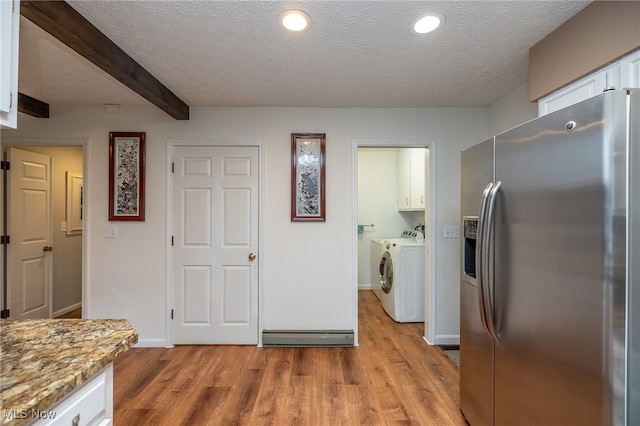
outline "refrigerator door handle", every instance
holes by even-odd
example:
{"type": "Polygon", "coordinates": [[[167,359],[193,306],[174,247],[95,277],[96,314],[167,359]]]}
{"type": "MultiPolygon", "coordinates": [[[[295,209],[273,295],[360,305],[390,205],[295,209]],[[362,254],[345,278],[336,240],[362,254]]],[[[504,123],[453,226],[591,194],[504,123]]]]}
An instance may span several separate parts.
{"type": "Polygon", "coordinates": [[[483,283],[485,279],[484,275],[485,271],[483,260],[484,260],[483,243],[486,236],[485,232],[486,220],[486,216],[489,196],[494,185],[491,181],[485,188],[482,194],[481,201],[481,205],[478,217],[476,249],[475,253],[477,285],[478,306],[481,323],[483,328],[488,336],[492,337],[487,321],[487,317],[485,295],[483,283]]]}
{"type": "Polygon", "coordinates": [[[483,263],[482,267],[484,275],[482,282],[485,306],[485,313],[488,331],[492,338],[499,343],[499,339],[495,324],[495,295],[494,297],[495,279],[493,269],[490,264],[492,244],[492,237],[495,218],[495,204],[498,193],[501,188],[501,182],[497,181],[491,190],[488,200],[486,217],[485,234],[483,238],[483,263]]]}

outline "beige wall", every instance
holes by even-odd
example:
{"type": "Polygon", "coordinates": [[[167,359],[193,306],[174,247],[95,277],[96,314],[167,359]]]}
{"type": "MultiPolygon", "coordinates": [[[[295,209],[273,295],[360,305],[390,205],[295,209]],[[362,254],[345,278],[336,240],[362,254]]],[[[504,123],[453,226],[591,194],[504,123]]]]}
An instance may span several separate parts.
{"type": "Polygon", "coordinates": [[[640,47],[640,1],[600,1],[593,2],[530,49],[529,54],[529,99],[534,101],[578,79],[640,47]]]}

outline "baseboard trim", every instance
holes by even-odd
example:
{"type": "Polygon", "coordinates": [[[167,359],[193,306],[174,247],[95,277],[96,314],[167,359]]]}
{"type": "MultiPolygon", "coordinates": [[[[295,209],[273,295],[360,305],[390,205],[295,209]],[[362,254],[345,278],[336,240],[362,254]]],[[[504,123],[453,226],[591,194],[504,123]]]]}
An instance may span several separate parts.
{"type": "Polygon", "coordinates": [[[63,315],[80,308],[82,307],[82,302],[78,302],[78,303],[71,305],[59,310],[52,313],[52,317],[55,318],[59,316],[63,315]]]}
{"type": "Polygon", "coordinates": [[[137,343],[134,347],[144,348],[163,347],[173,347],[171,346],[167,346],[167,342],[166,339],[139,339],[137,343]]]}
{"type": "Polygon", "coordinates": [[[460,343],[460,335],[436,335],[436,338],[434,342],[429,341],[427,337],[423,335],[423,339],[430,345],[438,345],[442,346],[459,345],[460,343]]]}
{"type": "Polygon", "coordinates": [[[436,344],[439,345],[459,345],[460,341],[460,337],[459,334],[455,334],[457,335],[437,335],[436,338],[436,344]]]}

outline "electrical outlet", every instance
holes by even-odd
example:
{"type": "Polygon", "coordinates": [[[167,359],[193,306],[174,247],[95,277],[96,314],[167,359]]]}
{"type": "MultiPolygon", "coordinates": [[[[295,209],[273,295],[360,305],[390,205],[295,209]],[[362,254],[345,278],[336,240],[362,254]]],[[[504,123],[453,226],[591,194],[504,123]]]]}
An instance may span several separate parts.
{"type": "Polygon", "coordinates": [[[459,238],[460,236],[460,227],[458,226],[444,226],[443,229],[443,237],[446,238],[459,238]]]}
{"type": "Polygon", "coordinates": [[[104,227],[104,238],[117,238],[117,228],[116,226],[112,226],[108,225],[104,227]]]}

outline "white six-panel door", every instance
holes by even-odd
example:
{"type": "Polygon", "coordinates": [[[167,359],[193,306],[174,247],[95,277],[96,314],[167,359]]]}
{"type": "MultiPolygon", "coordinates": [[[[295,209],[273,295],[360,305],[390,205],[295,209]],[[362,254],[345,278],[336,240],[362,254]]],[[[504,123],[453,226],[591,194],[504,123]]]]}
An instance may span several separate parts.
{"type": "Polygon", "coordinates": [[[173,344],[258,344],[258,190],[259,186],[258,147],[198,146],[177,146],[174,150],[173,195],[173,244],[172,248],[173,266],[173,344]]]}
{"type": "Polygon", "coordinates": [[[48,156],[10,147],[7,158],[10,162],[9,183],[9,235],[11,239],[8,250],[9,256],[10,310],[12,319],[31,319],[50,318],[52,314],[52,257],[51,186],[51,160],[48,156]]]}

